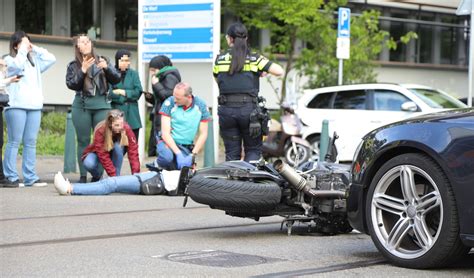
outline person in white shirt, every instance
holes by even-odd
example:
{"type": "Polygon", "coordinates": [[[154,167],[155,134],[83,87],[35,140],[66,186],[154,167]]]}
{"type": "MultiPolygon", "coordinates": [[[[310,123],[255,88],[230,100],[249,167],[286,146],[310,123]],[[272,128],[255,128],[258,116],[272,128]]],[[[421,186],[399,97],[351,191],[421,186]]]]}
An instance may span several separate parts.
{"type": "Polygon", "coordinates": [[[18,82],[10,84],[8,89],[9,93],[9,106],[5,108],[5,114],[8,136],[4,158],[4,172],[6,179],[3,187],[18,187],[22,185],[16,167],[16,162],[20,143],[23,144],[22,166],[23,174],[23,186],[45,186],[46,184],[40,181],[35,169],[36,159],[36,142],[39,131],[41,119],[41,113],[43,106],[42,73],[51,67],[56,61],[56,57],[45,49],[32,44],[29,36],[23,31],[17,31],[11,36],[10,43],[10,55],[5,58],[7,65],[7,76],[13,76],[20,77],[18,82]]]}

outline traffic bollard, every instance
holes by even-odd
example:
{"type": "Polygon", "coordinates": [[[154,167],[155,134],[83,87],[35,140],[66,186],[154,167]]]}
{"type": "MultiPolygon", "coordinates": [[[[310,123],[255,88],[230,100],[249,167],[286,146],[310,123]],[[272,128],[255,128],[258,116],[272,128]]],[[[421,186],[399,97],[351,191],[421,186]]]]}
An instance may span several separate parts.
{"type": "Polygon", "coordinates": [[[210,167],[214,166],[215,162],[214,153],[214,140],[213,127],[213,123],[211,119],[208,124],[208,134],[207,139],[205,143],[204,156],[204,167],[210,167]]]}
{"type": "Polygon", "coordinates": [[[320,137],[319,152],[319,161],[325,161],[325,159],[327,152],[329,141],[328,121],[329,120],[323,120],[322,123],[322,128],[320,137]]]}
{"type": "Polygon", "coordinates": [[[67,113],[66,128],[65,140],[64,157],[64,170],[63,168],[64,173],[67,173],[76,172],[76,147],[75,130],[72,121],[72,117],[71,113],[67,113]]]}

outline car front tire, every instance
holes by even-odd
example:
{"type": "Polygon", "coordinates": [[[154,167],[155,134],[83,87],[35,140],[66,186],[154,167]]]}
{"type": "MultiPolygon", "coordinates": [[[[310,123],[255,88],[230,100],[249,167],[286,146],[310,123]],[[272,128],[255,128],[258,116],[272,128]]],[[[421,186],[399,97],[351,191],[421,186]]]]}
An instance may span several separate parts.
{"type": "Polygon", "coordinates": [[[430,268],[446,266],[468,252],[468,248],[462,245],[459,235],[459,223],[456,203],[451,185],[440,167],[431,159],[427,156],[422,154],[404,154],[393,158],[384,164],[377,172],[370,186],[367,197],[366,212],[368,229],[374,243],[380,252],[392,263],[399,266],[411,268],[430,268]]]}

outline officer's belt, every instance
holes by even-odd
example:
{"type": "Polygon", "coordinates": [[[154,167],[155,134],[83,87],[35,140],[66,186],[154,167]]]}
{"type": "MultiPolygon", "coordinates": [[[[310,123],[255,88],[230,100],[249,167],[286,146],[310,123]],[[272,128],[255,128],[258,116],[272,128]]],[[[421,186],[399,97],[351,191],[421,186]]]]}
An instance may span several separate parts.
{"type": "Polygon", "coordinates": [[[218,97],[218,102],[221,106],[222,105],[229,103],[257,103],[257,97],[248,95],[249,94],[223,94],[219,96],[218,97]]]}

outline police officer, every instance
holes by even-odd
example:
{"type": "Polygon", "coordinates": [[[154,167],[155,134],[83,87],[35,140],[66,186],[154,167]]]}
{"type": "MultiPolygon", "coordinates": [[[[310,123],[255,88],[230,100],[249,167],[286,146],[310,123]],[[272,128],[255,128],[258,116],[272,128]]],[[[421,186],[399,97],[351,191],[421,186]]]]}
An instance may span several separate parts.
{"type": "Polygon", "coordinates": [[[223,53],[217,56],[213,70],[214,76],[218,84],[220,93],[218,100],[219,106],[218,111],[220,131],[225,147],[226,161],[233,160],[240,160],[242,152],[242,141],[245,154],[244,161],[258,160],[261,156],[262,140],[261,123],[257,122],[256,111],[258,105],[259,77],[267,73],[279,76],[283,74],[283,70],[281,66],[270,61],[266,58],[256,53],[251,53],[247,44],[248,34],[247,30],[243,24],[239,23],[234,23],[227,29],[226,39],[230,49],[223,53]]]}

